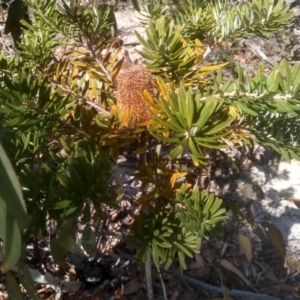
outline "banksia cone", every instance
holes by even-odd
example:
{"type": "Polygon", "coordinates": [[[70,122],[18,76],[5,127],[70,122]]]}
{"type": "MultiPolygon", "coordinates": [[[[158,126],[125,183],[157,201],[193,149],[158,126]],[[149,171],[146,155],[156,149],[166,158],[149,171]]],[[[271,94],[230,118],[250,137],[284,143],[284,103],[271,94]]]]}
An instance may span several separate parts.
{"type": "Polygon", "coordinates": [[[149,71],[142,65],[133,64],[131,60],[127,51],[125,51],[124,55],[124,59],[118,75],[117,76],[117,102],[122,118],[127,126],[131,127],[135,127],[138,123],[142,123],[151,120],[150,109],[147,103],[142,100],[140,94],[146,90],[147,90],[153,99],[155,96],[155,86],[154,81],[149,71]]]}

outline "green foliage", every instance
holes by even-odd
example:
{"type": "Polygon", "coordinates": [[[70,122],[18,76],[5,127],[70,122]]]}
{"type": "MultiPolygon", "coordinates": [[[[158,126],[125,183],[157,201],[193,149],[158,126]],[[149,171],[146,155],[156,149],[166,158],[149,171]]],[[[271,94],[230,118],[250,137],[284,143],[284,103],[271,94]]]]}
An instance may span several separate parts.
{"type": "Polygon", "coordinates": [[[196,166],[201,162],[201,164],[206,164],[206,160],[202,148],[216,149],[227,148],[226,144],[221,142],[221,138],[223,138],[230,134],[227,128],[231,124],[233,120],[223,103],[223,99],[211,97],[208,97],[203,101],[199,92],[193,93],[191,88],[186,89],[182,81],[179,88],[175,91],[172,87],[168,90],[166,85],[158,78],[158,82],[160,90],[162,96],[157,100],[156,109],[161,109],[159,117],[155,115],[153,117],[153,123],[150,128],[150,131],[156,138],[165,142],[170,142],[175,144],[175,148],[169,153],[169,157],[173,159],[181,156],[184,151],[187,147],[196,166]]]}
{"type": "Polygon", "coordinates": [[[164,2],[151,2],[147,3],[145,16],[149,23],[146,40],[137,34],[145,49],[139,53],[147,60],[146,64],[154,75],[159,75],[168,86],[166,87],[159,79],[158,86],[161,96],[155,104],[145,94],[144,99],[153,109],[153,123],[150,128],[152,135],[165,142],[174,143],[174,147],[168,156],[173,159],[181,157],[187,148],[191,154],[194,164],[205,164],[203,149],[222,149],[243,144],[249,144],[250,139],[272,148],[288,160],[299,157],[299,125],[298,90],[299,86],[298,63],[291,68],[284,59],[267,78],[264,74],[264,64],[260,65],[255,77],[251,79],[237,64],[237,78],[230,78],[224,83],[221,70],[211,83],[208,74],[224,65],[201,67],[205,56],[204,49],[198,38],[205,40],[212,48],[225,41],[232,41],[250,34],[266,35],[270,32],[283,29],[292,17],[289,7],[279,0],[276,5],[268,1],[256,1],[233,5],[226,1],[212,2],[182,1],[173,6],[172,12],[166,10],[164,2]],[[195,89],[183,91],[183,87],[191,86],[195,89]],[[156,14],[159,6],[161,14],[156,14]],[[183,67],[187,62],[188,68],[183,67]],[[170,86],[169,81],[175,84],[170,86]]]}
{"type": "Polygon", "coordinates": [[[191,193],[188,193],[187,185],[185,183],[177,193],[175,211],[176,209],[176,217],[180,220],[181,224],[180,225],[185,228],[185,230],[199,236],[200,238],[204,237],[205,233],[209,232],[220,222],[225,220],[226,218],[224,214],[226,210],[223,208],[221,208],[222,200],[217,197],[213,194],[207,195],[204,190],[200,192],[198,187],[195,187],[191,193]]]}
{"type": "Polygon", "coordinates": [[[138,52],[146,59],[145,65],[151,70],[152,74],[161,76],[166,81],[178,84],[183,79],[186,85],[196,85],[203,82],[203,78],[207,73],[217,69],[224,65],[224,64],[200,68],[203,60],[204,47],[198,39],[194,40],[186,39],[182,36],[182,26],[175,24],[174,20],[168,20],[166,16],[162,16],[154,23],[150,22],[146,32],[147,40],[144,39],[136,32],[137,37],[143,46],[143,50],[138,52]]]}
{"type": "Polygon", "coordinates": [[[227,106],[231,106],[232,116],[239,122],[243,117],[244,121],[243,132],[241,126],[233,128],[234,135],[245,142],[245,138],[250,137],[255,138],[257,142],[265,146],[272,148],[281,155],[288,161],[292,158],[299,159],[300,150],[299,145],[299,90],[300,92],[299,71],[300,65],[289,66],[286,60],[284,60],[277,66],[276,66],[268,77],[263,75],[264,63],[260,63],[256,76],[252,78],[247,77],[247,75],[238,65],[238,79],[229,78],[226,82],[222,82],[220,72],[215,83],[213,92],[207,93],[211,96],[222,96],[227,106]]]}
{"type": "Polygon", "coordinates": [[[195,1],[191,0],[183,1],[173,1],[174,3],[170,5],[170,9],[166,9],[167,5],[164,0],[158,1],[148,1],[146,7],[146,12],[143,17],[149,21],[155,23],[162,15],[167,17],[168,21],[174,20],[176,25],[181,27],[182,37],[190,39],[199,39],[206,42],[211,46],[227,41],[233,41],[243,37],[248,34],[266,36],[271,32],[284,29],[293,16],[293,14],[283,0],[276,1],[276,5],[272,0],[263,1],[258,0],[233,3],[227,0],[215,1],[195,1]]]}
{"type": "Polygon", "coordinates": [[[20,185],[16,175],[1,144],[0,145],[0,175],[1,179],[0,196],[0,236],[4,243],[4,248],[0,246],[1,262],[1,272],[5,273],[13,267],[18,261],[20,257],[22,249],[21,235],[28,226],[28,216],[20,185]]]}
{"type": "MultiPolygon", "coordinates": [[[[141,181],[140,213],[131,229],[130,240],[137,242],[140,257],[144,262],[151,251],[155,264],[168,268],[176,260],[182,268],[186,267],[185,259],[200,251],[202,240],[225,219],[225,211],[219,198],[202,190],[193,176],[191,169],[199,173],[205,164],[209,164],[216,150],[226,156],[224,150],[229,147],[241,147],[254,141],[274,149],[286,159],[299,158],[299,63],[291,67],[283,60],[268,77],[263,74],[264,66],[260,65],[255,77],[251,78],[237,65],[237,77],[223,80],[221,68],[227,66],[225,61],[212,66],[204,63],[208,51],[226,41],[233,41],[251,34],[266,36],[271,31],[283,29],[291,17],[291,12],[281,0],[275,5],[270,1],[254,1],[233,5],[226,1],[181,1],[177,3],[158,1],[147,1],[143,18],[147,23],[146,38],[136,34],[143,47],[140,53],[145,59],[145,64],[155,77],[159,94],[158,99],[152,99],[149,92],[144,91],[141,96],[152,114],[152,120],[135,128],[123,128],[114,93],[116,77],[122,64],[118,59],[122,42],[115,38],[116,31],[115,6],[82,7],[77,3],[69,7],[65,2],[60,7],[52,0],[24,0],[31,10],[31,24],[24,21],[17,54],[10,58],[0,55],[0,99],[1,143],[9,157],[22,186],[23,198],[15,177],[3,176],[11,182],[8,194],[13,200],[9,203],[0,189],[1,207],[7,218],[1,220],[2,228],[10,228],[12,235],[0,229],[0,234],[6,245],[4,251],[15,246],[19,249],[4,257],[6,272],[16,263],[20,256],[21,241],[41,234],[48,238],[50,234],[47,222],[52,221],[55,225],[50,254],[62,266],[67,251],[82,252],[72,236],[77,230],[74,225],[80,215],[84,228],[83,248],[92,255],[96,253],[92,224],[107,218],[106,207],[118,209],[119,188],[111,184],[114,175],[110,157],[118,158],[128,144],[146,135],[146,125],[156,147],[155,154],[145,142],[135,152],[142,155],[149,151],[150,161],[141,165],[134,176],[141,181]],[[11,210],[11,202],[17,207],[11,210]]],[[[0,175],[4,172],[12,174],[11,166],[0,165],[0,175]]],[[[15,285],[14,280],[8,276],[8,284],[12,290],[15,285]]],[[[17,266],[26,274],[24,261],[17,266]]],[[[30,280],[21,278],[30,291],[30,280]]],[[[4,157],[1,149],[0,160],[4,157]]]]}
{"type": "Polygon", "coordinates": [[[186,269],[185,256],[192,257],[194,253],[199,253],[201,245],[201,241],[207,233],[218,223],[225,219],[224,215],[225,209],[220,208],[222,201],[212,194],[206,195],[204,191],[200,193],[198,187],[192,191],[188,191],[186,183],[177,191],[175,199],[170,200],[173,204],[170,209],[166,208],[164,199],[160,197],[156,199],[159,205],[155,207],[150,207],[147,212],[139,215],[137,219],[138,225],[132,229],[133,236],[130,240],[139,240],[138,252],[143,262],[147,260],[150,244],[153,260],[156,265],[163,265],[167,268],[169,268],[177,255],[181,267],[186,269]]]}

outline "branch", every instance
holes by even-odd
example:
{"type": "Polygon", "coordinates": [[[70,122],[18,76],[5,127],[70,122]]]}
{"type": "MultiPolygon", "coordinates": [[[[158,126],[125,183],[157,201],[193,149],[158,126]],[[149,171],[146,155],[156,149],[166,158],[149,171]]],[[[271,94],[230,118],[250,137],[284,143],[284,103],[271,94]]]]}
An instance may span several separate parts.
{"type": "Polygon", "coordinates": [[[109,116],[110,114],[111,113],[107,111],[98,105],[94,103],[91,101],[87,100],[81,96],[77,94],[71,90],[64,87],[56,81],[53,80],[49,78],[50,83],[61,89],[62,89],[62,91],[66,92],[72,95],[77,97],[78,98],[83,102],[93,107],[98,111],[104,114],[105,115],[109,116]]]}
{"type": "Polygon", "coordinates": [[[243,43],[250,51],[256,55],[259,59],[264,61],[271,65],[273,68],[275,65],[266,55],[257,45],[250,40],[244,38],[243,43]]]}
{"type": "Polygon", "coordinates": [[[51,120],[57,121],[60,124],[73,130],[79,134],[89,139],[92,138],[87,133],[76,127],[72,124],[68,123],[62,118],[48,114],[43,110],[42,109],[30,107],[29,105],[23,103],[24,106],[29,109],[34,111],[39,114],[51,120]]]}
{"type": "MultiPolygon", "coordinates": [[[[228,290],[228,295],[231,296],[236,297],[240,297],[240,299],[244,299],[263,300],[280,300],[280,298],[263,294],[252,293],[252,292],[236,290],[232,289],[233,290],[228,290]]],[[[213,286],[209,284],[199,281],[184,275],[180,276],[170,271],[167,271],[167,273],[171,274],[176,277],[182,277],[182,279],[188,282],[204,289],[218,293],[223,294],[223,289],[219,287],[213,286]]]]}
{"type": "MultiPolygon", "coordinates": [[[[218,94],[212,95],[210,95],[217,98],[234,97],[240,97],[244,96],[259,99],[269,94],[267,92],[259,94],[257,93],[246,93],[248,92],[243,93],[239,92],[238,95],[236,91],[232,91],[234,92],[218,94]]],[[[284,95],[274,95],[272,98],[275,100],[283,99],[284,100],[292,99],[293,97],[293,95],[289,93],[288,93],[284,95]]],[[[200,98],[201,102],[202,101],[206,100],[208,96],[200,98]]]]}
{"type": "Polygon", "coordinates": [[[162,276],[159,266],[158,265],[156,266],[157,270],[162,286],[164,296],[164,300],[168,300],[166,289],[162,276]]]}
{"type": "Polygon", "coordinates": [[[150,246],[148,246],[149,248],[147,260],[145,264],[145,271],[147,287],[148,300],[154,300],[153,295],[152,275],[151,272],[151,251],[150,246]]]}

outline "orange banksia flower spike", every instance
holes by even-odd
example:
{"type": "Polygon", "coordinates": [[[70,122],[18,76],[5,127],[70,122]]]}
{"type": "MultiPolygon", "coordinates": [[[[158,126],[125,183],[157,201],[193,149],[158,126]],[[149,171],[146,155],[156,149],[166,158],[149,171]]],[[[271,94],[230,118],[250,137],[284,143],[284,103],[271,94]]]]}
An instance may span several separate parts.
{"type": "Polygon", "coordinates": [[[117,76],[117,104],[119,109],[121,113],[121,117],[126,119],[124,123],[129,127],[133,127],[137,126],[137,124],[146,122],[151,120],[150,108],[148,104],[141,98],[140,94],[147,90],[150,95],[154,98],[155,96],[155,84],[153,78],[151,74],[144,65],[140,64],[134,64],[131,60],[127,51],[125,51],[123,63],[117,76]]]}

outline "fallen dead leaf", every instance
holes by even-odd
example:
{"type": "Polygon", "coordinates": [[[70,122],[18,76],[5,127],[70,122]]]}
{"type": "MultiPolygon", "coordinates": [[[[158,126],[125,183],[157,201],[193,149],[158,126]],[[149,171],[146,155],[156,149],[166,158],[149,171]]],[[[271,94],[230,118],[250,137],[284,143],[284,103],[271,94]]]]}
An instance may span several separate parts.
{"type": "Polygon", "coordinates": [[[201,255],[202,254],[195,254],[195,261],[194,261],[189,265],[189,269],[195,269],[204,268],[205,266],[204,260],[203,259],[201,255]]]}
{"type": "Polygon", "coordinates": [[[140,290],[141,286],[140,282],[135,278],[133,279],[126,284],[124,286],[123,291],[123,295],[128,295],[136,292],[140,290]]]}
{"type": "Polygon", "coordinates": [[[245,283],[250,286],[252,285],[251,283],[245,275],[235,266],[230,262],[224,259],[223,259],[221,260],[220,261],[220,265],[226,269],[232,272],[242,279],[244,282],[245,283]]]}
{"type": "Polygon", "coordinates": [[[77,277],[77,274],[74,267],[72,267],[68,270],[69,276],[69,280],[71,281],[75,281],[77,277]]]}
{"type": "Polygon", "coordinates": [[[268,271],[266,274],[266,278],[271,281],[274,282],[278,281],[278,279],[273,272],[274,271],[268,271]]]}
{"type": "Polygon", "coordinates": [[[195,260],[197,261],[192,262],[189,266],[189,274],[191,277],[198,278],[203,278],[209,274],[208,270],[205,265],[205,263],[201,254],[196,254],[195,256],[195,260]]]}
{"type": "Polygon", "coordinates": [[[287,266],[287,257],[285,241],[284,240],[281,231],[274,225],[270,223],[266,222],[261,222],[261,225],[265,228],[266,232],[267,235],[271,243],[275,249],[281,260],[283,264],[283,267],[286,268],[287,266]]]}
{"type": "Polygon", "coordinates": [[[239,233],[238,236],[238,240],[241,250],[246,257],[249,263],[250,264],[251,264],[253,259],[253,255],[252,244],[249,238],[245,235],[241,233],[239,233]]]}
{"type": "Polygon", "coordinates": [[[300,199],[295,198],[291,197],[292,198],[287,199],[293,201],[296,206],[300,209],[300,199]]]}
{"type": "Polygon", "coordinates": [[[170,299],[171,300],[177,300],[179,296],[179,291],[176,289],[173,293],[170,299]]]}

